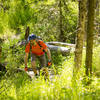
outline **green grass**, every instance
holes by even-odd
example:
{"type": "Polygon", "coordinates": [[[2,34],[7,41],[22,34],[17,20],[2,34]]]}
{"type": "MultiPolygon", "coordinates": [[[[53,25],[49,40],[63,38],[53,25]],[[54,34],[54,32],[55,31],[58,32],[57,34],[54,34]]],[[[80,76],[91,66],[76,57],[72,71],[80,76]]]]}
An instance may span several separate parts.
{"type": "MultiPolygon", "coordinates": [[[[58,66],[57,72],[58,70],[58,75],[56,75],[53,79],[49,81],[45,81],[41,75],[39,78],[34,78],[31,80],[28,78],[26,74],[22,73],[13,73],[13,69],[10,73],[9,76],[5,76],[8,78],[0,80],[0,100],[100,100],[100,77],[97,77],[94,73],[92,79],[91,84],[87,85],[86,84],[88,81],[88,77],[85,76],[84,62],[83,62],[83,66],[80,70],[78,74],[79,74],[79,77],[73,77],[73,64],[74,59],[73,55],[70,57],[66,57],[66,58],[60,55],[59,56],[58,58],[56,54],[56,60],[63,62],[61,63],[53,65],[54,68],[57,68],[58,66]],[[60,59],[60,58],[63,59],[63,61],[61,60],[60,59]]],[[[99,51],[98,53],[99,47],[96,47],[96,49],[94,49],[95,55],[96,57],[93,56],[93,68],[94,66],[95,70],[99,68],[98,67],[97,65],[99,65],[98,59],[95,58],[99,58],[98,57],[99,51]]],[[[84,61],[85,57],[83,55],[83,61],[84,61]]],[[[15,63],[19,64],[18,63],[18,62],[13,62],[15,63]]],[[[11,60],[13,61],[13,59],[11,60]]]]}

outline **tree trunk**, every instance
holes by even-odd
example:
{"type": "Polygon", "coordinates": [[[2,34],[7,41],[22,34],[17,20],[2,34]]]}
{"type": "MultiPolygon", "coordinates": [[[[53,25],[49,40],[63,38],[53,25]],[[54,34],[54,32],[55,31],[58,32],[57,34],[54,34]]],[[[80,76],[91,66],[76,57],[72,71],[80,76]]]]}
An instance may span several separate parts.
{"type": "Polygon", "coordinates": [[[99,16],[100,12],[99,8],[100,10],[100,1],[98,0],[96,0],[96,12],[95,16],[96,20],[95,18],[96,22],[96,32],[97,38],[100,34],[100,21],[99,16]]]}
{"type": "Polygon", "coordinates": [[[93,39],[94,25],[94,20],[95,6],[95,0],[88,0],[88,8],[87,21],[87,39],[86,52],[86,75],[88,75],[92,74],[92,60],[93,46],[93,39]]]}
{"type": "Polygon", "coordinates": [[[0,46],[0,62],[1,60],[1,56],[2,48],[0,44],[0,46]]]}
{"type": "Polygon", "coordinates": [[[79,0],[79,13],[78,26],[77,34],[76,37],[77,35],[76,40],[75,54],[75,67],[77,70],[78,72],[78,70],[81,66],[82,62],[82,55],[83,47],[83,43],[85,31],[85,26],[86,12],[86,0],[79,0]]]}
{"type": "Polygon", "coordinates": [[[59,37],[59,41],[64,42],[65,42],[65,38],[63,30],[63,26],[62,13],[62,0],[60,0],[59,3],[59,9],[60,13],[59,24],[60,22],[59,26],[60,32],[59,37]]]}
{"type": "Polygon", "coordinates": [[[1,46],[3,41],[0,37],[0,60],[1,62],[1,58],[2,48],[2,46],[1,46]]]}
{"type": "Polygon", "coordinates": [[[25,39],[26,41],[29,35],[30,31],[29,25],[26,29],[25,34],[25,39]]]}

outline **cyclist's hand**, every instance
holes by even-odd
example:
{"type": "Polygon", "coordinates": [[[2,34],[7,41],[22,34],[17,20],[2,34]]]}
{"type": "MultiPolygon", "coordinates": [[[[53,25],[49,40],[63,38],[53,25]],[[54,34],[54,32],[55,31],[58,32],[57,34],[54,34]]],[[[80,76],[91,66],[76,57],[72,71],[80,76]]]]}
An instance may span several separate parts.
{"type": "Polygon", "coordinates": [[[26,67],[23,69],[26,71],[28,71],[28,68],[26,67]]]}
{"type": "Polygon", "coordinates": [[[51,66],[52,65],[51,60],[48,60],[48,66],[51,66]]]}

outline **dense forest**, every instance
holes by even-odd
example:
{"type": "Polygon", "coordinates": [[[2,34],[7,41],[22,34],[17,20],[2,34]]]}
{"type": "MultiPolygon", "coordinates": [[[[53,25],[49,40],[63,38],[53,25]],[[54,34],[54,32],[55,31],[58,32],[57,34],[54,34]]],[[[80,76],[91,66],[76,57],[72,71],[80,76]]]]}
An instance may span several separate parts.
{"type": "MultiPolygon", "coordinates": [[[[0,100],[100,100],[100,0],[0,0],[0,100]],[[46,66],[43,70],[39,70],[40,74],[36,77],[32,68],[32,53],[29,53],[27,65],[30,70],[28,71],[25,70],[25,61],[26,47],[29,41],[28,41],[30,34],[35,34],[40,40],[37,41],[43,41],[43,43],[47,45],[48,50],[51,55],[48,59],[48,53],[44,52],[46,57],[46,61],[51,63],[50,66],[46,66]]],[[[37,69],[41,68],[39,62],[37,59],[36,64],[37,69]]],[[[41,48],[41,44],[37,44],[41,48]]]]}

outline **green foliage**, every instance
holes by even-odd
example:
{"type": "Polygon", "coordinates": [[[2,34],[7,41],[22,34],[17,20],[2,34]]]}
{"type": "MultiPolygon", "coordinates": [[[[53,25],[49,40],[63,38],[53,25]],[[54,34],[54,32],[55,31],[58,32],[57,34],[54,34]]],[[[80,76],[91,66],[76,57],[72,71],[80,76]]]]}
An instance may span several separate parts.
{"type": "Polygon", "coordinates": [[[66,57],[63,57],[61,53],[53,52],[51,52],[53,62],[55,63],[53,64],[61,65],[65,58],[66,60],[66,57]]]}
{"type": "Polygon", "coordinates": [[[64,34],[66,38],[66,42],[76,43],[75,42],[75,31],[77,26],[77,22],[78,8],[77,3],[69,1],[65,2],[62,2],[63,6],[62,8],[63,14],[63,20],[62,18],[63,22],[63,26],[64,34]]]}
{"type": "Polygon", "coordinates": [[[4,31],[2,23],[0,23],[0,33],[3,33],[3,29],[4,31]]]}
{"type": "Polygon", "coordinates": [[[62,71],[60,69],[60,75],[56,76],[54,76],[52,80],[48,81],[45,81],[42,77],[42,76],[36,79],[35,76],[32,80],[32,81],[28,79],[28,77],[23,73],[14,73],[14,75],[12,71],[12,73],[9,78],[8,76],[6,80],[4,80],[0,81],[1,86],[3,86],[0,90],[2,90],[6,88],[6,90],[0,94],[0,100],[10,100],[8,99],[17,100],[87,100],[85,99],[90,100],[94,99],[95,100],[99,100],[100,96],[99,95],[100,91],[99,84],[100,86],[99,82],[100,80],[96,80],[93,81],[91,85],[87,86],[84,86],[82,82],[82,78],[81,75],[79,79],[72,80],[73,74],[73,57],[69,58],[71,59],[66,60],[63,62],[62,71]],[[96,85],[95,83],[97,81],[96,85]]]}
{"type": "Polygon", "coordinates": [[[7,23],[8,17],[6,16],[9,16],[5,13],[4,12],[2,8],[0,11],[0,34],[4,32],[5,28],[7,27],[7,23]]]}
{"type": "MultiPolygon", "coordinates": [[[[4,10],[3,7],[0,11],[0,30],[2,34],[8,30],[13,31],[11,30],[17,31],[19,27],[21,29],[20,33],[23,32],[23,28],[25,31],[25,28],[27,25],[30,26],[31,32],[40,36],[45,40],[48,41],[57,41],[59,38],[60,31],[59,26],[60,15],[59,14],[59,2],[57,2],[54,0],[50,1],[52,0],[37,1],[39,0],[30,1],[32,0],[10,0],[12,1],[7,0],[6,2],[2,1],[2,5],[8,9],[4,10]],[[35,3],[36,2],[38,3],[35,3]]],[[[77,3],[64,0],[66,1],[62,1],[62,20],[64,36],[65,37],[67,42],[71,42],[74,43],[75,41],[75,33],[74,33],[76,29],[77,21],[77,11],[78,13],[77,7],[77,3]]]]}
{"type": "Polygon", "coordinates": [[[33,22],[32,22],[34,18],[34,9],[30,8],[31,7],[27,4],[24,3],[26,2],[20,1],[15,1],[18,3],[13,7],[11,8],[9,14],[10,12],[9,17],[9,24],[10,28],[15,29],[21,26],[21,25],[23,26],[27,25],[31,20],[31,23],[35,23],[33,22]]]}
{"type": "Polygon", "coordinates": [[[25,52],[24,51],[25,47],[23,46],[24,47],[19,47],[17,43],[18,43],[18,40],[14,39],[15,40],[9,40],[9,42],[2,45],[2,62],[6,62],[5,61],[7,62],[7,66],[6,67],[10,69],[14,68],[18,68],[23,64],[24,60],[24,54],[25,52]]]}
{"type": "MultiPolygon", "coordinates": [[[[14,33],[15,32],[11,29],[16,30],[20,28],[22,33],[20,39],[24,39],[25,26],[29,25],[32,32],[43,38],[44,41],[57,41],[59,36],[59,9],[58,0],[57,1],[53,0],[22,0],[0,0],[0,4],[1,2],[6,9],[0,8],[0,34],[6,32],[5,36],[7,38],[2,46],[2,58],[0,59],[2,63],[7,61],[7,63],[6,67],[8,72],[0,79],[0,100],[93,100],[99,100],[100,98],[99,93],[100,95],[100,80],[97,76],[96,72],[100,70],[100,66],[99,55],[100,46],[99,46],[94,49],[93,62],[93,71],[94,73],[92,79],[91,84],[87,85],[86,83],[88,82],[88,77],[85,77],[85,70],[84,66],[85,58],[85,53],[83,53],[84,57],[83,58],[83,64],[81,69],[79,72],[79,77],[73,77],[73,67],[74,59],[73,54],[66,57],[62,55],[59,53],[52,52],[52,64],[51,68],[54,69],[56,74],[52,79],[45,81],[41,75],[39,78],[32,77],[34,78],[31,81],[29,78],[25,73],[17,73],[13,70],[18,67],[23,68],[24,66],[24,57],[25,47],[20,47],[16,45],[19,40],[18,39],[14,39],[11,37],[14,33]]],[[[63,29],[66,40],[68,42],[74,43],[75,31],[77,23],[77,14],[78,12],[77,7],[77,3],[73,2],[69,0],[63,0],[62,6],[63,22],[63,29]]],[[[30,65],[30,58],[29,61],[28,65],[30,65]]]]}
{"type": "MultiPolygon", "coordinates": [[[[99,62],[100,54],[100,46],[98,46],[94,48],[93,55],[93,72],[97,72],[95,71],[99,72],[100,70],[100,60],[99,62]]],[[[99,75],[100,75],[100,74],[99,73],[99,75]]]]}

